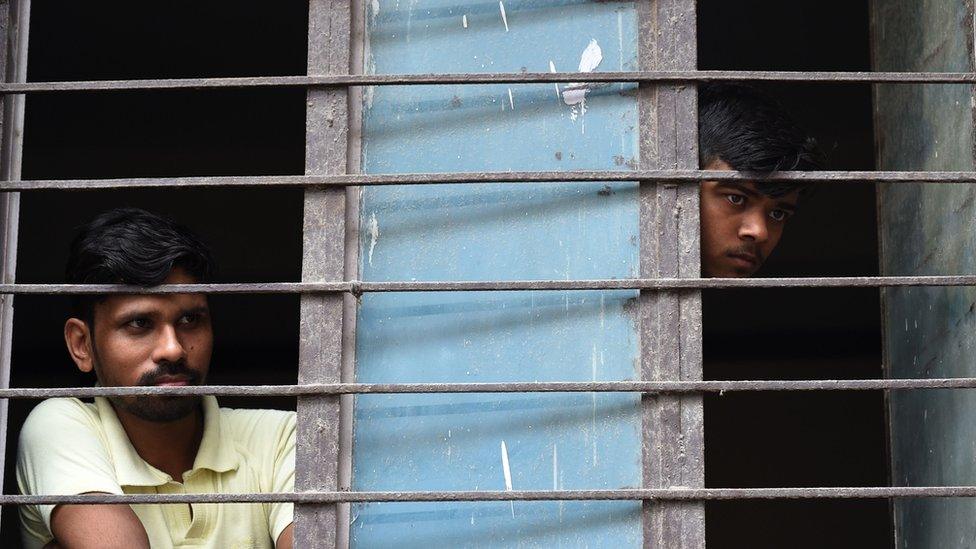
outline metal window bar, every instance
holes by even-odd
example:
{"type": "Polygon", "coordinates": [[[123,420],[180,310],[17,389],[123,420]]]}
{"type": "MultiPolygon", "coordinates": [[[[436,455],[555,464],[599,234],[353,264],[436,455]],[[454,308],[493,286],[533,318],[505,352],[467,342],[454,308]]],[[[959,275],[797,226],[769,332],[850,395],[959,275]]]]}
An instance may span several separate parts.
{"type": "MultiPolygon", "coordinates": [[[[3,82],[26,82],[27,49],[29,26],[30,0],[10,0],[0,3],[0,74],[4,75],[3,82]]],[[[26,98],[22,95],[4,95],[2,121],[2,140],[0,144],[0,179],[7,181],[20,179],[24,123],[24,109],[26,98]]],[[[0,283],[9,284],[15,281],[16,258],[19,217],[19,193],[4,192],[0,197],[0,277],[0,283]]],[[[0,389],[9,388],[13,323],[13,295],[0,295],[0,389]]],[[[0,482],[4,478],[8,420],[8,399],[0,402],[0,482]]]]}
{"type": "Polygon", "coordinates": [[[447,84],[456,85],[564,83],[610,83],[621,82],[682,84],[695,82],[740,81],[828,83],[951,84],[976,84],[976,72],[884,72],[756,71],[664,70],[642,70],[581,73],[567,72],[521,73],[405,74],[346,74],[340,73],[325,75],[162,79],[113,80],[47,82],[11,82],[0,85],[0,94],[20,94],[77,92],[234,88],[386,86],[447,84]]]}
{"type": "Polygon", "coordinates": [[[95,504],[257,503],[294,502],[300,505],[333,505],[339,503],[370,502],[469,502],[492,501],[599,501],[700,502],[716,500],[874,499],[935,498],[976,498],[976,486],[941,486],[937,487],[809,487],[787,488],[696,488],[589,490],[442,491],[393,491],[385,492],[315,491],[271,493],[147,494],[112,495],[108,494],[65,495],[0,495],[0,505],[95,504]]]}
{"type": "Polygon", "coordinates": [[[734,180],[796,181],[813,184],[858,182],[912,184],[959,184],[976,182],[976,172],[938,171],[855,171],[781,172],[760,175],[746,172],[684,169],[641,170],[630,171],[455,172],[451,173],[359,174],[255,176],[218,176],[151,178],[34,180],[12,180],[0,181],[0,192],[51,190],[100,190],[167,187],[180,188],[207,187],[305,187],[309,188],[350,187],[377,185],[409,185],[501,183],[507,184],[584,182],[597,183],[649,180],[685,184],[697,183],[703,180],[727,181],[734,180]]]}
{"type": "Polygon", "coordinates": [[[36,399],[60,397],[90,398],[98,396],[183,395],[200,395],[266,397],[329,395],[378,394],[506,393],[635,392],[650,394],[723,393],[730,392],[909,390],[934,389],[976,389],[976,378],[951,378],[824,380],[737,380],[715,381],[627,381],[601,382],[503,382],[481,383],[347,383],[280,385],[239,385],[172,387],[133,386],[129,387],[12,388],[0,389],[0,399],[36,399]]]}
{"type": "Polygon", "coordinates": [[[162,285],[149,288],[118,285],[27,284],[0,284],[0,295],[166,294],[172,293],[245,294],[304,294],[347,293],[355,295],[372,292],[510,291],[553,290],[654,290],[695,289],[768,288],[845,288],[925,286],[976,286],[976,275],[956,275],[942,276],[914,275],[908,276],[819,277],[785,278],[667,278],[575,280],[453,281],[390,281],[386,282],[360,281],[205,284],[182,284],[162,285]]]}
{"type": "MultiPolygon", "coordinates": [[[[340,431],[341,401],[339,395],[312,395],[298,398],[295,487],[297,491],[335,491],[339,489],[340,431]]],[[[345,276],[345,227],[346,209],[345,190],[339,186],[319,189],[306,189],[304,197],[302,281],[344,280],[345,276]]],[[[333,383],[341,381],[345,311],[343,295],[334,293],[302,295],[300,306],[299,383],[333,383]]],[[[307,90],[305,175],[340,175],[347,173],[348,153],[348,87],[307,90]]],[[[349,0],[309,0],[307,71],[310,76],[343,74],[350,72],[351,8],[349,0]]],[[[296,504],[294,539],[295,547],[336,547],[345,545],[345,525],[336,503],[296,504]]]]}
{"type": "MultiPolygon", "coordinates": [[[[704,488],[704,424],[702,395],[697,393],[675,394],[642,394],[642,489],[704,488]]],[[[700,276],[699,243],[698,189],[692,186],[645,179],[639,185],[639,271],[642,278],[685,278],[700,276]]],[[[671,381],[702,380],[701,315],[701,292],[696,289],[670,289],[652,292],[642,287],[638,299],[640,374],[642,380],[671,381]]],[[[678,82],[640,82],[637,96],[640,167],[644,169],[692,170],[698,168],[697,87],[678,82]]],[[[661,0],[637,3],[638,45],[638,66],[643,71],[693,69],[697,66],[696,0],[661,0]]],[[[645,547],[677,547],[690,549],[705,548],[705,511],[702,501],[642,501],[643,543],[645,547]]]]}

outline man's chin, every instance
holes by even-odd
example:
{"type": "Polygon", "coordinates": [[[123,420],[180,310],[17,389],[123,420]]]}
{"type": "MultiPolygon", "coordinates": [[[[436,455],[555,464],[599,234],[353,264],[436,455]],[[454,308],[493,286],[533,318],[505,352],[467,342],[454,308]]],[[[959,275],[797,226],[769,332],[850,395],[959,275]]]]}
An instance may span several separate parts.
{"type": "Polygon", "coordinates": [[[723,266],[718,269],[703,269],[703,277],[708,278],[745,278],[754,275],[758,270],[758,266],[749,268],[734,266],[723,266]]]}
{"type": "Polygon", "coordinates": [[[112,401],[116,408],[121,408],[128,413],[145,421],[160,423],[166,423],[181,420],[194,413],[199,407],[202,400],[199,395],[182,397],[162,396],[114,397],[112,401]]]}

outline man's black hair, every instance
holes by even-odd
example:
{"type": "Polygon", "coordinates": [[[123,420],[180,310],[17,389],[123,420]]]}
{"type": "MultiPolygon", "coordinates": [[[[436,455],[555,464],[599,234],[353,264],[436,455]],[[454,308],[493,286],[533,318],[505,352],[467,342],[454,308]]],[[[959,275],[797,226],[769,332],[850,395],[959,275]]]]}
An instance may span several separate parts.
{"type": "MultiPolygon", "coordinates": [[[[188,229],[168,219],[142,209],[122,208],[104,212],[82,227],[71,244],[66,269],[66,281],[71,284],[123,284],[147,287],[162,283],[175,267],[181,268],[197,282],[207,282],[211,280],[215,267],[211,251],[199,238],[188,229]]],[[[72,303],[75,316],[92,324],[94,304],[105,296],[75,296],[72,303]]]]}
{"type": "MultiPolygon", "coordinates": [[[[824,160],[816,142],[792,119],[778,102],[754,87],[737,83],[707,83],[699,87],[699,150],[700,164],[703,168],[713,161],[720,159],[736,170],[767,174],[771,172],[792,170],[807,171],[823,169],[824,160]]],[[[778,197],[798,189],[804,190],[807,186],[788,182],[760,182],[756,183],[757,190],[768,196],[778,197]]]]}

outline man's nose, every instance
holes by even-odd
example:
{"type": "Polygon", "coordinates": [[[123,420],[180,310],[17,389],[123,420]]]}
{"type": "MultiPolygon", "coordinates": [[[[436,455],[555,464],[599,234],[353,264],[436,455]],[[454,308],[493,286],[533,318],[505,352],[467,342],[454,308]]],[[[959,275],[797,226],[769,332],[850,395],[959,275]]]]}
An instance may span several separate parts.
{"type": "Polygon", "coordinates": [[[158,363],[163,362],[176,362],[185,358],[185,350],[176,332],[175,327],[166,325],[161,328],[154,351],[153,361],[158,363]]]}
{"type": "Polygon", "coordinates": [[[764,211],[750,211],[745,213],[742,219],[739,230],[739,239],[753,241],[759,243],[765,242],[768,238],[767,216],[764,211]]]}

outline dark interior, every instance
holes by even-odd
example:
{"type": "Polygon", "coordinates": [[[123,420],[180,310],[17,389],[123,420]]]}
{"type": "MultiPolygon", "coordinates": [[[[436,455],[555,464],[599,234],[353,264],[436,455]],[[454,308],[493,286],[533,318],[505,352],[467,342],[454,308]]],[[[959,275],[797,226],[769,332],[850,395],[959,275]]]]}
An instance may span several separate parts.
{"type": "MultiPolygon", "coordinates": [[[[742,487],[880,486],[888,484],[883,393],[879,392],[745,393],[705,396],[706,485],[710,487],[742,487]]],[[[705,379],[846,379],[882,377],[879,291],[871,288],[708,291],[703,295],[705,379]]],[[[782,2],[773,0],[700,0],[698,10],[699,69],[870,71],[868,3],[836,0],[782,2]]],[[[891,547],[893,543],[888,504],[885,500],[812,500],[804,501],[709,502],[706,506],[707,541],[710,548],[771,547],[891,547]]],[[[874,187],[868,183],[822,185],[801,203],[780,244],[758,276],[850,276],[878,274],[877,226],[874,187]]],[[[814,135],[827,154],[830,170],[874,170],[871,90],[869,85],[795,83],[764,86],[814,135]]]]}
{"type": "MultiPolygon", "coordinates": [[[[24,179],[301,174],[304,168],[304,90],[258,90],[135,92],[33,95],[28,99],[23,164],[24,179]]],[[[305,74],[307,6],[304,2],[213,1],[204,3],[176,0],[157,10],[133,2],[33,3],[28,78],[33,81],[305,74]]],[[[706,398],[707,485],[716,487],[886,485],[883,401],[880,393],[784,394],[729,394],[706,398]]],[[[301,190],[37,192],[22,194],[18,283],[61,283],[63,262],[72,229],[103,209],[125,205],[144,207],[169,215],[207,237],[219,260],[218,282],[299,280],[301,256],[301,190]]],[[[710,291],[705,297],[706,377],[711,379],[866,378],[881,377],[879,307],[877,290],[710,291]]],[[[847,1],[699,0],[699,56],[701,69],[869,70],[867,4],[847,1]]],[[[732,502],[707,505],[708,542],[711,547],[890,547],[889,509],[885,501],[822,502],[732,502]]],[[[763,273],[772,276],[877,274],[877,256],[874,190],[869,185],[834,185],[810,195],[763,273]]],[[[296,378],[298,311],[296,296],[212,298],[218,328],[211,380],[215,384],[295,383],[296,378]]],[[[829,154],[831,169],[872,169],[871,91],[868,86],[808,84],[767,86],[815,134],[829,154]]],[[[60,337],[67,301],[54,297],[17,297],[12,382],[13,387],[76,386],[92,383],[72,366],[60,337]]],[[[13,471],[18,428],[34,402],[11,401],[5,491],[16,493],[13,471]]],[[[15,509],[3,508],[2,547],[19,546],[15,509]]],[[[229,406],[293,407],[292,399],[223,400],[229,406]]]]}
{"type": "MultiPolygon", "coordinates": [[[[305,94],[302,89],[54,94],[29,97],[26,111],[23,174],[25,179],[304,174],[305,94]]],[[[178,0],[156,10],[139,3],[110,1],[88,4],[33,2],[27,79],[37,81],[305,74],[307,6],[304,2],[267,3],[254,0],[195,2],[178,0]]],[[[22,194],[17,282],[62,283],[64,260],[73,230],[99,212],[118,206],[139,206],[170,216],[205,236],[219,262],[218,282],[300,280],[302,215],[302,191],[297,189],[40,192],[22,194]]],[[[217,329],[210,381],[216,384],[274,384],[297,383],[298,296],[212,296],[211,303],[217,329]]],[[[77,372],[65,351],[61,333],[68,303],[60,298],[17,297],[11,386],[22,387],[90,385],[93,381],[77,372]]],[[[11,401],[5,493],[17,493],[13,473],[17,432],[34,401],[11,401]]],[[[0,547],[19,547],[16,510],[4,507],[0,547]]],[[[226,406],[294,408],[294,399],[221,399],[226,406]]]]}

